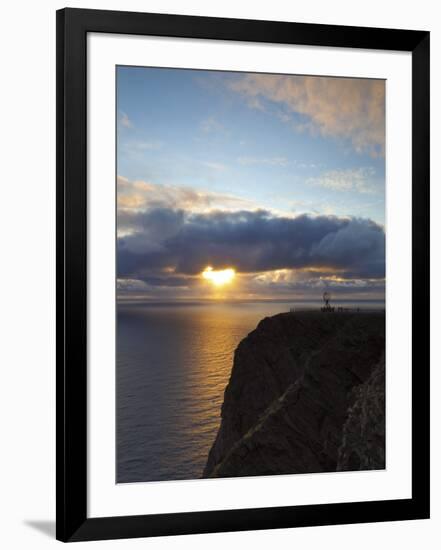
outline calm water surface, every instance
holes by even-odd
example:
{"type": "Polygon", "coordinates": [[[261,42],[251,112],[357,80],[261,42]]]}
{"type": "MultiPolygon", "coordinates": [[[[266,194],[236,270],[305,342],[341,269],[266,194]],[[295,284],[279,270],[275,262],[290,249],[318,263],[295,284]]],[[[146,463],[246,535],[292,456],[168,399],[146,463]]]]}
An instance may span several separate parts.
{"type": "MultiPolygon", "coordinates": [[[[277,303],[199,304],[189,305],[134,303],[118,304],[117,311],[117,482],[131,482],[188,479],[200,478],[219,426],[224,390],[230,375],[234,351],[240,340],[252,330],[263,317],[289,310],[290,304],[277,303]]],[[[296,303],[296,308],[317,307],[317,304],[296,303]]],[[[355,305],[346,303],[345,308],[355,305]]]]}

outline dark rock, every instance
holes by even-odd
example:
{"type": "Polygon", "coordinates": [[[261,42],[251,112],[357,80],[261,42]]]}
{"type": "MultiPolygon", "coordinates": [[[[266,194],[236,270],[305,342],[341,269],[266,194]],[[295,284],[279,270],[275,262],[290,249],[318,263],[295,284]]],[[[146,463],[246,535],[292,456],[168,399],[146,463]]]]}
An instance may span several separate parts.
{"type": "Polygon", "coordinates": [[[385,362],[383,357],[366,382],[353,390],[354,396],[354,402],[348,412],[348,416],[343,428],[342,445],[340,446],[337,470],[362,470],[385,469],[385,362]]]}
{"type": "MultiPolygon", "coordinates": [[[[384,353],[384,313],[345,313],[325,314],[313,312],[281,314],[262,320],[256,329],[243,340],[236,349],[231,377],[225,392],[220,429],[210,452],[203,477],[222,477],[334,471],[338,469],[359,469],[379,464],[381,450],[375,450],[375,459],[364,456],[373,450],[363,439],[376,413],[381,414],[380,394],[382,389],[384,403],[384,379],[375,378],[375,392],[371,375],[384,353]],[[372,418],[366,419],[359,411],[366,411],[362,404],[372,399],[375,393],[375,401],[372,405],[372,418]],[[357,429],[357,422],[363,423],[363,428],[357,429]],[[354,388],[364,388],[357,393],[354,388]]],[[[372,441],[384,449],[384,435],[371,431],[372,441]]]]}

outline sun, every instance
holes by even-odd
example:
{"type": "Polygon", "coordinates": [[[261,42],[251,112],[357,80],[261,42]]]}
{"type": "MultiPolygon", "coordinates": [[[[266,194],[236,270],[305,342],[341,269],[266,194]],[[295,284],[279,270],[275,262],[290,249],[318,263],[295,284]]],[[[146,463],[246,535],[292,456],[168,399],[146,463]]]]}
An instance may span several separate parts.
{"type": "Polygon", "coordinates": [[[221,270],[214,270],[211,266],[207,266],[202,273],[202,277],[210,282],[214,285],[218,287],[223,286],[232,282],[235,277],[236,273],[233,268],[229,268],[221,270]]]}

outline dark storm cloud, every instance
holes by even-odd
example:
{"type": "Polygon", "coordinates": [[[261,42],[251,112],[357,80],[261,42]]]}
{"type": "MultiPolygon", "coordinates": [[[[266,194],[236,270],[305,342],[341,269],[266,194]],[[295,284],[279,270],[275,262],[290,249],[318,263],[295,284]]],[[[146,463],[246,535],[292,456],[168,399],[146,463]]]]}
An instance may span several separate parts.
{"type": "Polygon", "coordinates": [[[363,278],[383,278],[385,268],[385,237],[383,228],[370,220],[357,218],[341,218],[334,216],[312,216],[304,215],[293,218],[275,216],[267,211],[246,211],[232,212],[216,211],[204,214],[190,215],[183,211],[161,208],[133,214],[124,222],[129,227],[136,228],[134,233],[118,240],[118,273],[120,277],[130,277],[156,283],[175,285],[182,284],[186,275],[197,274],[208,265],[218,268],[233,266],[237,271],[247,273],[267,271],[278,269],[308,268],[339,269],[346,277],[363,278]]]}

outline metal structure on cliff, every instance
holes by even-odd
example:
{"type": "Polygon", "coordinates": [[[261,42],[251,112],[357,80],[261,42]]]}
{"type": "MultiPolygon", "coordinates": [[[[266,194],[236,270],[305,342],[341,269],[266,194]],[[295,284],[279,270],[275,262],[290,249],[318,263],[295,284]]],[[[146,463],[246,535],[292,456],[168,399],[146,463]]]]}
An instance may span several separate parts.
{"type": "Polygon", "coordinates": [[[331,295],[332,294],[326,291],[323,294],[323,300],[325,305],[321,308],[321,311],[324,312],[334,312],[335,308],[330,305],[331,295]]]}

